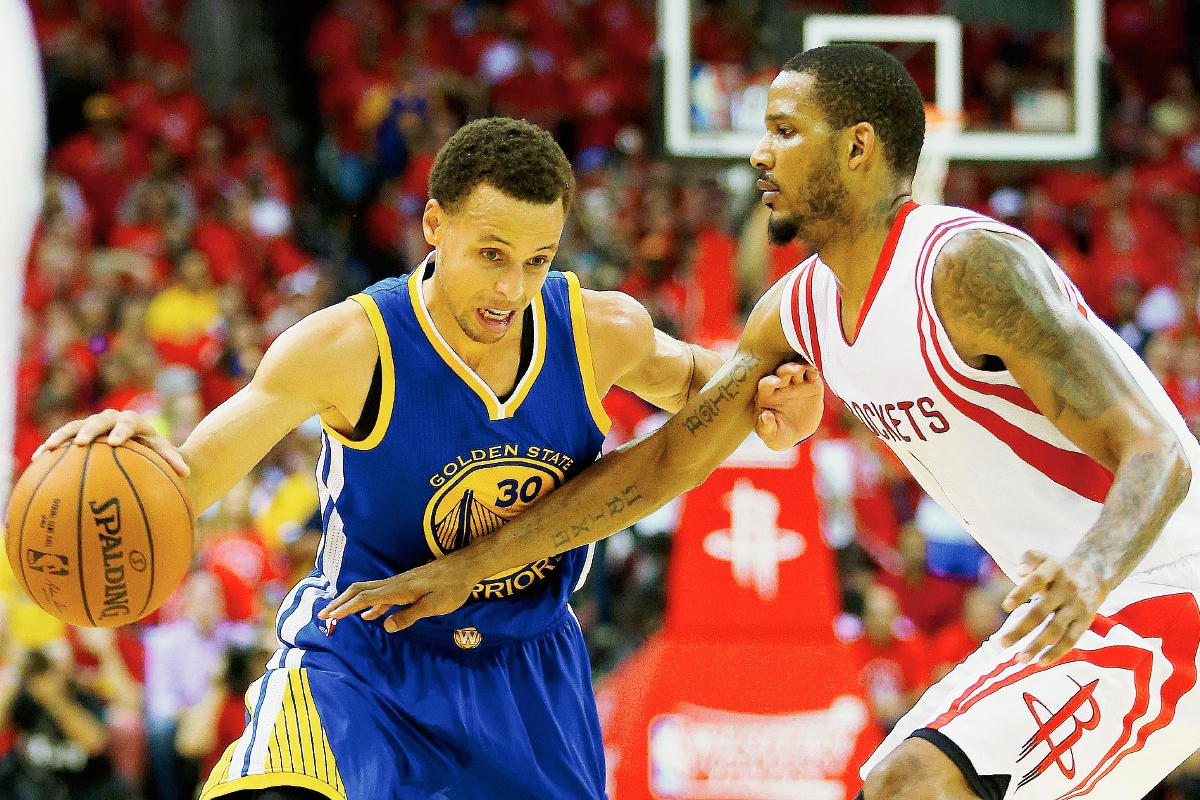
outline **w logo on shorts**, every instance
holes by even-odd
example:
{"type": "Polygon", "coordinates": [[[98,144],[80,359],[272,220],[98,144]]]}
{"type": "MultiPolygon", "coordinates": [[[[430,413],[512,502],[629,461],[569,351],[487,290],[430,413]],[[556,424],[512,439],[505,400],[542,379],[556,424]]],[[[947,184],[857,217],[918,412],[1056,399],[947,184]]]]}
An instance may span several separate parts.
{"type": "Polygon", "coordinates": [[[475,627],[466,627],[464,628],[456,629],[453,634],[453,638],[456,645],[461,649],[473,649],[479,646],[482,641],[482,635],[475,627]]]}
{"type": "Polygon", "coordinates": [[[1051,712],[1045,704],[1028,692],[1022,694],[1026,705],[1038,724],[1037,732],[1024,744],[1017,762],[1023,761],[1042,745],[1047,745],[1049,751],[1041,761],[1022,777],[1018,787],[1022,787],[1041,774],[1052,764],[1056,764],[1066,778],[1074,778],[1076,763],[1072,747],[1079,742],[1084,732],[1093,730],[1099,725],[1101,717],[1099,706],[1093,695],[1099,682],[1099,678],[1085,685],[1071,679],[1079,689],[1059,710],[1051,712]],[[1088,706],[1088,718],[1082,721],[1077,714],[1088,706]],[[1066,735],[1056,740],[1054,736],[1065,731],[1066,735]],[[1069,757],[1069,764],[1063,761],[1069,757]]]}

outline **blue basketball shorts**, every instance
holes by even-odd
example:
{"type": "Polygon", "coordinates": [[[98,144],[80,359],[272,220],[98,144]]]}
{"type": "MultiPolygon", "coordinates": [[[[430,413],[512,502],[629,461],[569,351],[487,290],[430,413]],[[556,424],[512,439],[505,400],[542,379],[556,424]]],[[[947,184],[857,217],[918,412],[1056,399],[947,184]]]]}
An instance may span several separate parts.
{"type": "Polygon", "coordinates": [[[485,798],[603,800],[605,781],[603,748],[586,649],[578,622],[567,606],[548,627],[528,638],[497,639],[466,650],[446,636],[433,637],[408,631],[387,635],[380,626],[352,617],[339,623],[333,638],[350,635],[350,653],[285,647],[247,693],[248,724],[242,736],[227,749],[204,785],[200,800],[211,800],[236,791],[285,786],[306,788],[333,800],[481,800],[485,798]]]}

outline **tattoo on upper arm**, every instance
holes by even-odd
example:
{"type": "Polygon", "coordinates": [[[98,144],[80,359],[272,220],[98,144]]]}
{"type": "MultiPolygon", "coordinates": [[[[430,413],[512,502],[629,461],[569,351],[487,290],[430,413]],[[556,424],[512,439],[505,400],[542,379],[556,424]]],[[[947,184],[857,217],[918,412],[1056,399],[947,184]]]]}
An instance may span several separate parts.
{"type": "Polygon", "coordinates": [[[682,423],[693,436],[704,427],[714,422],[721,413],[723,403],[732,402],[740,394],[747,384],[754,368],[760,363],[760,359],[751,352],[742,356],[731,365],[728,372],[717,386],[717,393],[700,404],[694,413],[684,418],[682,423]]]}
{"type": "Polygon", "coordinates": [[[1066,322],[1079,312],[1067,301],[1048,269],[1028,258],[1001,234],[978,230],[958,235],[936,260],[934,298],[937,311],[948,330],[965,330],[1002,343],[1008,351],[1035,356],[1050,386],[1054,407],[1044,410],[1053,422],[1067,410],[1083,421],[1097,418],[1110,409],[1124,394],[1120,381],[1104,368],[1112,359],[1100,340],[1089,336],[1071,337],[1066,322]]]}

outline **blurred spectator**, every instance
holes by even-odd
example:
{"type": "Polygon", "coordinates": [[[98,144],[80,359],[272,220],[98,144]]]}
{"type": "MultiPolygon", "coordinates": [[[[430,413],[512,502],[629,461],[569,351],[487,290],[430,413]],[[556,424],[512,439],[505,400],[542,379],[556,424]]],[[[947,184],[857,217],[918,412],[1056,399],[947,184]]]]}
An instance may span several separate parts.
{"type": "Polygon", "coordinates": [[[215,359],[216,338],[220,319],[219,295],[212,284],[206,256],[198,250],[189,250],[177,258],[175,270],[176,278],[172,285],[155,296],[147,308],[146,332],[159,354],[168,363],[182,364],[198,369],[215,359]]]}
{"type": "Polygon", "coordinates": [[[984,641],[999,629],[1005,617],[1001,604],[1012,583],[1005,580],[997,580],[991,583],[973,588],[965,595],[960,618],[942,629],[932,641],[932,680],[936,682],[981,646],[984,641]]]}
{"type": "Polygon", "coordinates": [[[275,554],[290,546],[295,539],[303,534],[303,527],[311,515],[320,511],[319,500],[311,473],[321,448],[320,419],[315,416],[284,438],[268,455],[262,465],[261,477],[250,500],[255,516],[255,525],[268,549],[275,554]]]}
{"type": "Polygon", "coordinates": [[[118,222],[110,231],[108,242],[109,246],[128,250],[152,260],[154,267],[153,282],[139,288],[148,288],[167,279],[170,273],[169,231],[173,225],[178,225],[181,215],[170,185],[161,181],[149,181],[140,185],[139,190],[130,196],[132,214],[127,221],[118,222]]]}
{"type": "Polygon", "coordinates": [[[1112,327],[1127,344],[1143,357],[1149,340],[1150,332],[1142,326],[1137,317],[1139,302],[1142,296],[1137,278],[1127,277],[1117,281],[1113,289],[1113,306],[1112,327]]]}
{"type": "Polygon", "coordinates": [[[121,127],[119,103],[109,94],[96,94],[87,99],[82,109],[90,127],[65,142],[51,154],[50,162],[52,166],[74,180],[79,186],[94,217],[97,237],[105,238],[115,219],[118,205],[127,188],[149,168],[149,152],[142,139],[121,127]]]}
{"type": "MultiPolygon", "coordinates": [[[[194,188],[181,173],[182,162],[162,140],[155,140],[149,150],[150,166],[147,174],[130,186],[118,210],[119,222],[133,222],[146,219],[154,219],[165,228],[176,226],[184,231],[190,230],[195,224],[198,213],[194,188]],[[168,211],[161,216],[154,211],[146,212],[139,207],[143,194],[150,191],[166,192],[168,211]]],[[[157,197],[150,202],[159,202],[157,197]]]]}
{"type": "MultiPolygon", "coordinates": [[[[973,541],[963,542],[947,537],[930,545],[919,523],[903,526],[896,546],[903,567],[898,575],[881,570],[876,581],[895,592],[900,611],[925,635],[932,635],[959,616],[963,597],[970,585],[967,581],[953,576],[951,572],[936,575],[930,568],[929,556],[931,552],[942,559],[941,567],[946,570],[957,567],[967,569],[974,568],[972,580],[979,574],[982,552],[973,541]]],[[[930,517],[937,516],[942,533],[954,525],[945,526],[946,513],[930,500],[934,508],[926,507],[925,514],[930,517]]],[[[928,529],[933,530],[933,526],[927,524],[928,529]]]]}
{"type": "Polygon", "coordinates": [[[1194,433],[1200,431],[1200,338],[1191,335],[1179,344],[1175,362],[1174,374],[1166,384],[1167,392],[1194,433]]]}
{"type": "Polygon", "coordinates": [[[266,604],[268,588],[272,598],[279,599],[289,586],[280,585],[287,574],[280,558],[267,548],[260,533],[255,529],[250,507],[252,483],[244,478],[217,505],[213,511],[203,516],[200,521],[200,535],[201,567],[219,580],[224,598],[227,619],[237,622],[262,622],[275,611],[266,604]]]}
{"type": "Polygon", "coordinates": [[[743,66],[748,62],[752,37],[739,17],[738,9],[724,0],[706,0],[701,6],[700,19],[693,24],[692,33],[694,57],[697,61],[743,66]]]}
{"type": "Polygon", "coordinates": [[[146,637],[146,718],[151,772],[158,795],[163,800],[179,800],[189,797],[199,778],[197,764],[178,764],[175,749],[175,733],[181,714],[203,700],[214,675],[219,670],[225,649],[232,644],[247,644],[253,640],[254,629],[244,623],[229,622],[225,616],[225,605],[219,580],[208,572],[192,572],[181,587],[183,617],[150,630],[146,637]]]}
{"type": "Polygon", "coordinates": [[[868,588],[864,596],[864,608],[861,624],[841,623],[850,629],[842,634],[851,642],[855,659],[861,665],[860,680],[873,720],[884,732],[889,731],[914,704],[930,682],[930,668],[928,646],[924,637],[907,618],[901,616],[895,592],[877,583],[868,588]]]}
{"type": "Polygon", "coordinates": [[[10,711],[13,726],[17,732],[16,746],[0,765],[0,783],[4,797],[21,800],[133,800],[139,795],[114,770],[106,753],[107,737],[103,722],[105,711],[104,703],[98,696],[78,685],[73,676],[74,664],[70,648],[65,641],[59,640],[47,648],[31,650],[22,665],[20,683],[10,711]]]}
{"type": "Polygon", "coordinates": [[[144,667],[144,650],[135,626],[127,626],[119,629],[83,628],[69,628],[69,640],[73,647],[77,663],[76,677],[82,685],[102,698],[106,704],[104,721],[108,736],[108,753],[115,771],[131,786],[141,786],[145,776],[145,745],[143,693],[144,667]]]}
{"type": "Polygon", "coordinates": [[[194,154],[199,133],[206,123],[208,114],[203,102],[188,86],[188,75],[186,66],[168,61],[161,61],[155,66],[153,75],[155,95],[143,103],[132,114],[130,120],[131,127],[139,132],[148,140],[160,139],[172,155],[187,160],[194,154]]]}
{"type": "Polygon", "coordinates": [[[263,674],[272,650],[264,647],[230,646],[224,651],[221,666],[213,675],[209,688],[201,700],[181,713],[176,738],[176,751],[183,760],[197,764],[196,772],[204,779],[214,767],[226,748],[241,736],[246,726],[246,694],[253,681],[263,674]]]}

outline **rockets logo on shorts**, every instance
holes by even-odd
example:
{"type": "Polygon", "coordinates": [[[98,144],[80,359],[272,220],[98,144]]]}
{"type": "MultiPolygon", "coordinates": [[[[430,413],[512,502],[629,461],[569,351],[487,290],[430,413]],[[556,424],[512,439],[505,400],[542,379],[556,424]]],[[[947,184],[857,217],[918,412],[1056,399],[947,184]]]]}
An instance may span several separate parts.
{"type": "MultiPolygon", "coordinates": [[[[923,726],[941,731],[964,750],[980,774],[1009,774],[1017,784],[1018,797],[1070,800],[1089,794],[1097,785],[1110,786],[1106,779],[1144,768],[1171,734],[1163,731],[1176,718],[1181,699],[1196,687],[1200,624],[1196,601],[1189,592],[1145,598],[1106,616],[1098,615],[1076,647],[1050,667],[1018,662],[1021,645],[1004,651],[1004,658],[971,681],[961,683],[945,702],[941,713],[923,726]],[[998,730],[1011,744],[996,748],[998,730]]],[[[1005,627],[1013,625],[1022,613],[1016,612],[1005,627]]],[[[978,656],[985,657],[990,641],[978,656]]]]}
{"type": "Polygon", "coordinates": [[[1042,702],[1028,692],[1022,694],[1025,704],[1038,724],[1037,730],[1024,745],[1017,762],[1025,761],[1044,745],[1048,751],[1034,767],[1022,776],[1017,788],[1025,785],[1041,774],[1052,765],[1056,765],[1066,778],[1075,777],[1076,766],[1073,748],[1086,731],[1094,730],[1100,723],[1101,715],[1099,706],[1093,695],[1099,683],[1098,679],[1082,685],[1072,677],[1071,680],[1079,689],[1061,708],[1052,711],[1042,702]],[[1087,718],[1082,720],[1078,714],[1086,708],[1087,718]]]}

